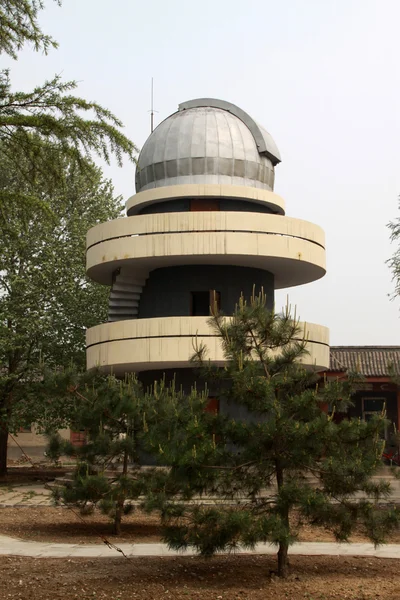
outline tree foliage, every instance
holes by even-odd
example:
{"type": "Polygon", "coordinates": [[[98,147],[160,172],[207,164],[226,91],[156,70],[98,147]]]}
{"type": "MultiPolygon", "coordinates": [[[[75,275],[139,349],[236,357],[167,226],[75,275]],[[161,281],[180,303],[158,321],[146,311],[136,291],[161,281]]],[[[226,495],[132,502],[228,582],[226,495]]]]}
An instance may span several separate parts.
{"type": "MultiPolygon", "coordinates": [[[[120,165],[124,155],[133,160],[137,148],[122,132],[122,123],[108,110],[98,103],[82,99],[70,93],[77,87],[75,82],[63,82],[58,76],[29,92],[13,91],[7,69],[0,72],[0,230],[2,237],[0,256],[0,473],[5,473],[8,429],[18,427],[18,422],[33,405],[26,401],[29,385],[40,376],[41,361],[45,360],[53,365],[64,365],[69,359],[81,364],[84,358],[84,329],[102,320],[106,306],[106,292],[86,280],[84,272],[85,238],[87,229],[97,223],[118,216],[119,208],[110,183],[104,180],[90,158],[94,154],[108,162],[113,154],[120,165]]],[[[0,54],[17,58],[17,53],[26,43],[45,53],[57,43],[41,30],[38,19],[44,3],[40,0],[0,0],[0,54]]]]}
{"type": "Polygon", "coordinates": [[[107,289],[87,280],[85,273],[85,242],[87,229],[96,224],[118,216],[121,208],[120,199],[115,197],[111,183],[104,180],[100,169],[87,159],[84,171],[77,168],[75,162],[68,157],[60,157],[58,149],[35,140],[50,161],[53,155],[62,163],[63,183],[55,189],[39,171],[30,183],[13,166],[20,163],[22,171],[28,167],[29,160],[26,156],[24,148],[15,147],[12,160],[0,143],[0,195],[8,200],[0,206],[0,233],[2,241],[0,254],[0,421],[15,430],[21,424],[20,420],[32,406],[27,402],[30,382],[34,382],[41,374],[42,363],[46,362],[48,367],[66,365],[73,362],[81,366],[85,364],[85,328],[105,320],[107,308],[107,289]]]}
{"type": "MultiPolygon", "coordinates": [[[[155,382],[152,390],[145,392],[134,374],[128,374],[121,380],[97,370],[81,373],[73,365],[63,370],[45,369],[43,379],[32,386],[32,394],[48,406],[47,414],[40,425],[51,433],[46,451],[49,458],[56,461],[63,455],[75,457],[77,461],[72,480],[61,488],[55,488],[53,496],[55,503],[78,507],[85,514],[89,514],[97,507],[114,521],[114,533],[119,533],[123,517],[134,509],[134,502],[142,496],[147,498],[146,507],[148,510],[156,496],[156,508],[165,490],[166,464],[159,469],[150,467],[163,452],[161,445],[153,448],[151,432],[159,420],[164,418],[167,411],[162,406],[178,405],[184,402],[195,404],[202,410],[207,402],[206,394],[194,391],[189,397],[173,385],[166,385],[165,381],[155,382]],[[56,430],[64,427],[85,432],[86,442],[80,447],[73,446],[69,441],[62,439],[56,430]]],[[[168,488],[169,495],[172,489],[171,482],[168,488]]]]}
{"type": "MultiPolygon", "coordinates": [[[[133,161],[138,148],[122,132],[123,124],[112,112],[97,102],[85,100],[71,93],[77,86],[75,81],[63,82],[58,75],[29,92],[16,91],[12,89],[8,70],[1,70],[0,75],[0,142],[2,146],[2,152],[6,153],[13,169],[17,171],[29,182],[39,173],[41,178],[47,178],[48,183],[56,187],[62,184],[64,175],[63,162],[66,157],[76,162],[78,168],[83,169],[87,166],[86,157],[95,154],[108,163],[113,155],[120,167],[124,156],[133,161]],[[26,158],[22,165],[15,161],[22,150],[26,158]],[[52,152],[50,161],[47,148],[50,143],[57,152],[52,152]]],[[[50,47],[58,47],[51,37],[42,33],[38,23],[38,13],[43,7],[41,0],[0,0],[0,53],[7,53],[13,58],[17,58],[17,53],[27,41],[32,43],[35,50],[47,51],[50,47]]],[[[0,195],[0,204],[7,203],[7,196],[0,195]]],[[[20,202],[25,200],[21,193],[20,202]]]]}
{"type": "Polygon", "coordinates": [[[113,520],[115,534],[120,533],[122,517],[134,509],[132,502],[144,493],[151,472],[142,472],[140,465],[144,450],[144,438],[148,429],[146,417],[146,401],[141,386],[133,374],[120,381],[114,377],[95,372],[77,375],[68,370],[63,374],[57,374],[51,379],[44,382],[45,387],[49,388],[49,381],[57,382],[58,391],[51,386],[52,397],[69,395],[73,402],[69,402],[68,415],[71,427],[86,431],[87,443],[80,447],[75,447],[56,436],[51,439],[49,446],[53,453],[57,445],[56,455],[63,452],[76,457],[78,462],[71,483],[61,489],[55,488],[53,496],[56,502],[79,507],[84,514],[93,510],[96,506],[113,520]]]}
{"type": "Polygon", "coordinates": [[[302,367],[300,362],[307,354],[307,342],[298,324],[289,314],[280,315],[267,311],[264,298],[260,296],[247,305],[242,299],[232,320],[215,313],[210,323],[223,345],[226,366],[219,370],[206,362],[206,347],[198,348],[195,359],[209,385],[219,388],[220,413],[213,414],[204,411],[204,400],[195,391],[183,402],[169,394],[153,399],[158,408],[159,418],[149,431],[149,442],[162,462],[171,466],[169,471],[157,473],[158,481],[154,488],[163,492],[148,494],[147,505],[149,509],[160,508],[166,541],[175,549],[194,548],[207,557],[221,550],[233,550],[239,546],[253,548],[258,542],[278,544],[278,573],[284,577],[288,570],[288,548],[296,538],[299,524],[303,521],[323,526],[332,531],[338,541],[347,541],[356,526],[361,526],[368,537],[376,544],[381,543],[389,529],[398,523],[397,510],[379,508],[376,501],[389,495],[389,485],[384,482],[376,484],[370,480],[380,463],[383,445],[380,435],[385,418],[384,413],[367,422],[357,419],[346,419],[336,422],[334,416],[351,404],[351,382],[326,381],[321,386],[315,373],[302,367]],[[215,504],[200,501],[206,497],[218,499],[215,504]],[[331,414],[323,410],[329,404],[331,414]],[[361,500],[355,500],[355,494],[361,494],[361,500]]]}
{"type": "MultiPolygon", "coordinates": [[[[30,43],[33,47],[35,51],[41,50],[46,53],[50,47],[57,48],[58,43],[49,36],[43,33],[38,22],[38,17],[39,13],[44,7],[42,0],[0,0],[0,53],[4,53],[10,55],[13,59],[17,59],[17,53],[26,43],[30,43]]],[[[57,4],[61,5],[61,0],[55,0],[57,4]]]]}
{"type": "MultiPolygon", "coordinates": [[[[400,217],[397,218],[390,222],[388,225],[390,232],[390,239],[396,246],[395,250],[392,257],[388,260],[388,264],[392,272],[395,289],[394,290],[393,296],[400,296],[400,217]]],[[[400,198],[399,200],[399,211],[400,209],[400,198]]]]}
{"type": "MultiPolygon", "coordinates": [[[[88,101],[67,93],[77,87],[76,82],[63,82],[58,76],[29,92],[12,92],[8,72],[3,72],[0,82],[0,139],[6,141],[12,150],[15,146],[22,146],[28,153],[37,152],[42,148],[36,143],[37,138],[57,145],[60,152],[76,159],[79,164],[83,153],[94,152],[109,163],[111,153],[115,155],[120,166],[122,162],[122,155],[126,154],[132,159],[136,151],[135,145],[121,133],[122,123],[108,110],[95,102],[88,101]],[[30,136],[33,131],[37,137],[30,136]],[[86,113],[90,117],[83,117],[86,113]]],[[[35,153],[36,163],[41,156],[35,153]]]]}

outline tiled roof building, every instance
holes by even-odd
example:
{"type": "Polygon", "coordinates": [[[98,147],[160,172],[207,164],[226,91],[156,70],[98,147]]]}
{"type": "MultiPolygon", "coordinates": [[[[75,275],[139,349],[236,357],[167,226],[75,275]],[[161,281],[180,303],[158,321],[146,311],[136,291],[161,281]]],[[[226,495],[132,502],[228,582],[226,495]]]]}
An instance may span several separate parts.
{"type": "Polygon", "coordinates": [[[340,372],[351,370],[357,370],[366,377],[390,377],[393,373],[400,376],[400,346],[332,346],[330,349],[330,367],[329,371],[340,372]]]}
{"type": "MultiPolygon", "coordinates": [[[[400,346],[331,346],[330,351],[330,367],[326,372],[327,378],[345,378],[348,371],[358,371],[363,377],[363,381],[356,385],[353,397],[353,405],[347,410],[347,416],[368,420],[375,414],[385,409],[387,420],[383,434],[389,446],[394,433],[400,430],[400,346]]],[[[343,418],[338,414],[336,418],[343,418]]]]}

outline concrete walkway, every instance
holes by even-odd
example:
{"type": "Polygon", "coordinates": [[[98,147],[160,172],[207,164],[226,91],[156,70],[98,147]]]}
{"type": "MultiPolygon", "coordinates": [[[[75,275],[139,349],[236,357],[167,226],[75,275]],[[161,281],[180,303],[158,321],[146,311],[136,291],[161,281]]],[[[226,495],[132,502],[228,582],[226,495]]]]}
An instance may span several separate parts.
{"type": "MultiPolygon", "coordinates": [[[[52,505],[51,492],[49,488],[44,483],[36,482],[31,483],[3,485],[0,486],[0,508],[25,507],[23,508],[34,507],[44,507],[52,505]]],[[[377,475],[373,478],[374,482],[379,482],[383,480],[390,482],[391,488],[391,495],[388,502],[400,504],[400,479],[394,478],[390,468],[383,466],[377,475]]]]}
{"type": "MultiPolygon", "coordinates": [[[[90,544],[86,545],[47,543],[22,540],[0,535],[0,555],[19,556],[39,558],[93,558],[123,556],[118,551],[109,548],[104,544],[90,544]]],[[[388,544],[375,549],[373,545],[365,543],[342,544],[332,543],[305,543],[295,543],[290,549],[290,555],[306,555],[363,556],[385,558],[400,558],[400,544],[388,544]]],[[[159,557],[176,556],[192,556],[196,554],[193,550],[185,552],[170,550],[166,544],[159,543],[147,544],[131,544],[123,543],[115,545],[129,557],[136,557],[155,556],[159,557]]],[[[267,554],[271,555],[277,553],[277,548],[271,545],[258,544],[253,552],[242,548],[235,554],[267,554]]]]}
{"type": "Polygon", "coordinates": [[[42,483],[33,483],[35,484],[14,485],[16,484],[7,485],[0,487],[0,508],[43,506],[51,506],[51,493],[42,483]]]}

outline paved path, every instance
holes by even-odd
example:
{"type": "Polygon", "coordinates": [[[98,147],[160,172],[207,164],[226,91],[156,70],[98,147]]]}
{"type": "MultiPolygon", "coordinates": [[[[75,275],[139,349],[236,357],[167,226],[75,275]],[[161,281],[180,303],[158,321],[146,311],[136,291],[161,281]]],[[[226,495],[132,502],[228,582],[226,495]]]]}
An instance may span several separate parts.
{"type": "MultiPolygon", "coordinates": [[[[36,482],[21,484],[0,485],[0,508],[17,507],[44,507],[52,505],[51,496],[51,491],[42,483],[36,480],[36,482]]],[[[389,501],[392,502],[400,503],[400,479],[394,478],[390,468],[385,466],[380,469],[378,474],[373,478],[376,483],[384,479],[390,481],[392,492],[389,501]]]]}
{"type": "MultiPolygon", "coordinates": [[[[52,506],[51,492],[44,483],[36,482],[35,483],[2,485],[0,487],[0,508],[23,507],[43,507],[52,506]]],[[[400,480],[395,479],[391,474],[390,471],[382,470],[383,474],[376,477],[374,481],[378,481],[382,479],[389,480],[391,484],[392,493],[388,501],[400,504],[400,480]]],[[[212,504],[215,501],[211,499],[212,504]]]]}
{"type": "MultiPolygon", "coordinates": [[[[87,544],[86,545],[47,543],[22,540],[0,535],[0,555],[7,555],[40,558],[92,558],[122,556],[122,554],[102,544],[87,544]]],[[[342,544],[332,543],[305,543],[295,543],[290,549],[290,555],[297,555],[366,556],[384,558],[400,558],[400,544],[388,544],[375,549],[373,545],[365,543],[342,544]]],[[[128,544],[124,543],[116,545],[129,557],[152,556],[192,556],[197,554],[193,551],[181,552],[170,550],[166,544],[159,543],[145,544],[128,544]]],[[[275,554],[277,550],[273,545],[258,544],[254,551],[240,549],[235,553],[242,554],[275,554]]]]}
{"type": "Polygon", "coordinates": [[[45,488],[44,484],[38,483],[19,485],[13,484],[2,486],[0,488],[0,508],[15,507],[42,506],[51,506],[51,491],[45,488]]]}

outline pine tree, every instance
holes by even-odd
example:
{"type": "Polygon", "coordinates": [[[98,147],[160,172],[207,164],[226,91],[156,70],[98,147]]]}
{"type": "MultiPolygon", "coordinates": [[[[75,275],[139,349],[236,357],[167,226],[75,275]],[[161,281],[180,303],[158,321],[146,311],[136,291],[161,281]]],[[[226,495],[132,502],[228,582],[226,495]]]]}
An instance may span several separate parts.
{"type": "Polygon", "coordinates": [[[52,380],[47,377],[44,385],[52,397],[69,396],[69,406],[65,414],[72,427],[86,432],[87,440],[82,447],[74,447],[55,436],[51,438],[50,445],[53,455],[64,453],[77,457],[77,466],[73,475],[73,482],[61,489],[55,489],[53,495],[56,502],[79,507],[84,514],[93,511],[96,506],[113,520],[113,533],[120,534],[123,515],[129,514],[134,508],[132,501],[136,500],[144,493],[151,471],[142,472],[141,465],[144,449],[143,439],[148,429],[145,407],[145,396],[139,383],[134,375],[129,375],[123,380],[118,380],[113,376],[107,376],[95,371],[90,373],[77,374],[71,369],[62,374],[56,373],[52,380]]]}
{"type": "Polygon", "coordinates": [[[288,547],[296,540],[299,524],[303,521],[330,529],[338,541],[347,541],[356,526],[360,526],[368,537],[376,544],[382,543],[388,530],[398,524],[398,511],[379,508],[377,501],[389,495],[389,483],[376,484],[370,479],[380,465],[383,443],[380,436],[385,418],[384,413],[367,422],[357,419],[345,419],[337,423],[334,418],[335,413],[344,411],[351,403],[351,384],[354,377],[349,373],[349,381],[320,381],[317,374],[302,367],[301,361],[307,354],[307,342],[297,320],[292,318],[288,311],[283,316],[267,310],[264,297],[253,297],[249,304],[241,300],[232,319],[215,313],[209,324],[219,337],[224,351],[226,366],[219,370],[206,362],[206,347],[198,347],[193,363],[200,367],[205,381],[219,386],[221,401],[236,408],[234,417],[224,413],[214,414],[205,411],[206,399],[195,391],[185,400],[175,397],[168,392],[148,400],[158,407],[159,418],[149,431],[149,443],[162,462],[170,466],[170,470],[157,473],[158,481],[147,499],[148,510],[158,508],[161,512],[166,542],[175,549],[194,548],[205,556],[239,547],[253,548],[258,542],[278,544],[278,574],[283,577],[288,574],[288,547]],[[214,505],[200,501],[206,496],[218,498],[214,505]],[[328,404],[330,415],[324,409],[328,404]],[[360,492],[362,499],[354,498],[360,492]]]}

